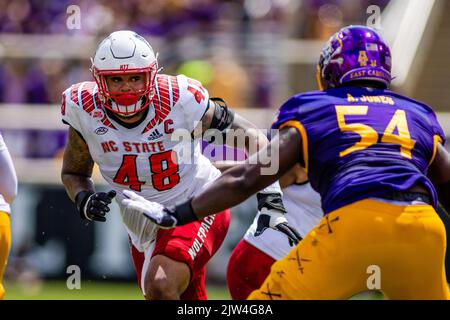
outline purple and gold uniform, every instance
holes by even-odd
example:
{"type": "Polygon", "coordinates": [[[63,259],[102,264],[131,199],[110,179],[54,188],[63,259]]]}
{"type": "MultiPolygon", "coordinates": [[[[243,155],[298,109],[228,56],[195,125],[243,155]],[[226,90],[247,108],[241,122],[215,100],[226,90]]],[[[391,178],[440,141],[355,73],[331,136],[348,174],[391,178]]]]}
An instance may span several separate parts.
{"type": "Polygon", "coordinates": [[[321,92],[315,92],[294,96],[282,106],[274,128],[295,127],[300,131],[303,143],[303,156],[310,181],[314,189],[321,194],[325,217],[287,256],[273,265],[271,273],[261,288],[250,295],[249,299],[345,299],[365,290],[376,288],[392,299],[446,299],[448,290],[445,277],[444,261],[446,241],[445,229],[433,207],[436,203],[436,194],[433,186],[426,176],[427,167],[433,161],[438,143],[444,140],[444,136],[433,111],[427,106],[387,90],[371,90],[363,88],[339,88],[321,92]],[[431,205],[420,201],[412,202],[387,200],[395,193],[405,191],[417,184],[424,186],[431,196],[431,205]],[[379,272],[379,287],[369,285],[372,270],[379,272]]]}
{"type": "Polygon", "coordinates": [[[390,80],[390,51],[373,29],[351,25],[334,35],[322,53],[318,69],[319,85],[326,90],[295,95],[281,107],[275,128],[295,127],[302,138],[302,155],[311,185],[320,193],[325,216],[315,228],[285,257],[274,264],[269,275],[261,287],[250,295],[248,299],[346,299],[360,292],[372,289],[381,290],[389,299],[446,299],[450,298],[445,274],[444,261],[446,246],[446,234],[444,226],[435,209],[437,202],[436,191],[427,176],[427,169],[434,159],[438,143],[444,143],[444,135],[433,111],[428,106],[388,90],[366,88],[360,85],[342,86],[349,81],[374,81],[388,87],[390,80]],[[409,192],[411,187],[426,189],[427,194],[409,192]]]}
{"type": "Polygon", "coordinates": [[[445,140],[444,134],[431,108],[414,100],[386,90],[371,90],[364,88],[340,88],[327,91],[296,95],[282,106],[274,129],[288,125],[298,127],[303,136],[304,149],[304,158],[308,159],[306,165],[313,188],[322,195],[322,204],[325,214],[356,201],[370,197],[379,197],[397,191],[404,191],[419,183],[426,187],[436,206],[436,193],[432,184],[425,175],[428,166],[432,161],[435,155],[437,143],[445,140]]]}
{"type": "Polygon", "coordinates": [[[9,253],[11,246],[11,223],[10,219],[11,209],[10,205],[17,193],[17,177],[10,154],[1,134],[0,135],[0,300],[2,300],[5,294],[5,290],[2,283],[7,264],[9,253]]]}

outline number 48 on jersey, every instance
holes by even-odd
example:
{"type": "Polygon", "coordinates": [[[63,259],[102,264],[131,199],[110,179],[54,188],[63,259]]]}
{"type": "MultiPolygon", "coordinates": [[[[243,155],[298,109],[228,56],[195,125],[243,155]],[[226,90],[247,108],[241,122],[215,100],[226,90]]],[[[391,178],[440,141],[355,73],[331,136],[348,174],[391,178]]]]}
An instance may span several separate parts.
{"type": "MultiPolygon", "coordinates": [[[[149,162],[149,168],[151,175],[152,184],[155,189],[159,191],[169,190],[179,183],[180,179],[178,162],[176,153],[170,150],[164,152],[153,154],[148,158],[149,162]]],[[[113,180],[116,184],[127,185],[131,189],[135,191],[141,191],[142,187],[147,181],[141,181],[138,176],[137,163],[137,155],[124,155],[123,158],[122,163],[113,180]]]]}

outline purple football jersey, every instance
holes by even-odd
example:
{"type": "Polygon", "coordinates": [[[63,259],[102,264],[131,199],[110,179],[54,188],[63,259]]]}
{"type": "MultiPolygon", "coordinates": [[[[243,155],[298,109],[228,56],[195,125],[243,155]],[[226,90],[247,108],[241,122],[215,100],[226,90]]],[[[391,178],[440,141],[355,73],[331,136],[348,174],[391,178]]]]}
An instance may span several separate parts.
{"type": "Polygon", "coordinates": [[[429,106],[388,90],[378,90],[363,88],[346,87],[296,95],[287,101],[281,108],[273,128],[279,128],[289,121],[299,122],[306,133],[307,155],[304,155],[309,179],[314,189],[321,194],[323,211],[327,213],[359,200],[374,197],[380,197],[394,191],[404,191],[417,184],[421,184],[428,189],[435,206],[437,202],[436,192],[430,180],[426,177],[427,169],[435,154],[435,149],[438,142],[445,143],[445,137],[433,111],[429,106]]]}

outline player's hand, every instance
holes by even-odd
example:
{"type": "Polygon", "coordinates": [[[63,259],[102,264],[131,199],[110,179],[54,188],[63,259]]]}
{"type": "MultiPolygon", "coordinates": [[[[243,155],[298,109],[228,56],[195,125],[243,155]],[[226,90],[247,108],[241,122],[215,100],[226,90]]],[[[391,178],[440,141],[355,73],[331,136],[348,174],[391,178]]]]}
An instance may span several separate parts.
{"type": "Polygon", "coordinates": [[[296,229],[290,226],[285,216],[286,212],[282,203],[281,196],[280,194],[267,194],[257,193],[258,201],[258,208],[260,211],[259,216],[257,222],[257,228],[254,236],[260,236],[267,228],[271,228],[280,232],[284,233],[288,238],[290,246],[293,246],[297,244],[302,240],[302,238],[296,229]]]}
{"type": "Polygon", "coordinates": [[[151,202],[131,191],[127,190],[123,192],[127,199],[122,200],[122,205],[124,205],[126,212],[133,213],[142,214],[160,227],[163,228],[174,228],[177,224],[177,219],[171,215],[169,210],[160,204],[156,202],[151,202]]]}
{"type": "Polygon", "coordinates": [[[86,219],[92,221],[98,221],[102,222],[106,221],[106,213],[110,211],[109,204],[111,204],[112,199],[116,196],[116,192],[112,190],[106,193],[102,192],[82,191],[78,193],[75,200],[77,209],[82,219],[86,219]]]}

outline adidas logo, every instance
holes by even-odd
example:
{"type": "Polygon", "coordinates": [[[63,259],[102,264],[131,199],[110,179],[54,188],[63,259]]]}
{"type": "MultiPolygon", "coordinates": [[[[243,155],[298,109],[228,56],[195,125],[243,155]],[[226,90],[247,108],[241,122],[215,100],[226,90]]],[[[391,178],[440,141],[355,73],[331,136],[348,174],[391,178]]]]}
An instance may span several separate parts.
{"type": "Polygon", "coordinates": [[[156,128],[154,131],[149,134],[148,139],[149,140],[154,140],[159,138],[163,136],[163,134],[161,134],[156,128]]]}

